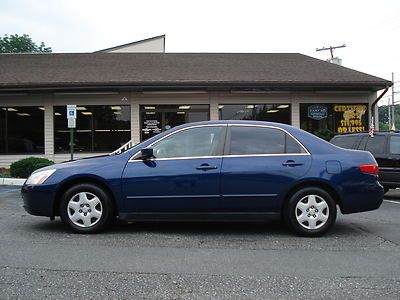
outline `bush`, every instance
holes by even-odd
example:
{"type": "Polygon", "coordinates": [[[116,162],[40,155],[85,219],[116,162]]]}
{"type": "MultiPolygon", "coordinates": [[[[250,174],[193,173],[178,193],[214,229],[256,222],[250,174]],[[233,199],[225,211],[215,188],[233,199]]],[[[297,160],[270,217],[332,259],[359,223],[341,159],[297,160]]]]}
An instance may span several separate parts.
{"type": "Polygon", "coordinates": [[[10,168],[10,172],[12,177],[26,178],[34,171],[43,167],[45,167],[54,164],[54,162],[44,158],[30,157],[28,158],[22,159],[11,164],[10,168]]]}

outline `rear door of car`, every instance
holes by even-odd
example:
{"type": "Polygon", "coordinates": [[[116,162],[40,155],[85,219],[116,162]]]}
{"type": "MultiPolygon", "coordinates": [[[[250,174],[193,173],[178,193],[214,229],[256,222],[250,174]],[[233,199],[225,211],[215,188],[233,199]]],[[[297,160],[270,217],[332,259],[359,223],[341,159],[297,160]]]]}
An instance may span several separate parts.
{"type": "Polygon", "coordinates": [[[280,198],[291,184],[303,176],[308,170],[311,164],[311,156],[301,144],[289,134],[280,128],[265,126],[231,125],[228,128],[227,145],[222,163],[221,180],[221,194],[219,210],[226,212],[274,212],[280,210],[280,198]]]}

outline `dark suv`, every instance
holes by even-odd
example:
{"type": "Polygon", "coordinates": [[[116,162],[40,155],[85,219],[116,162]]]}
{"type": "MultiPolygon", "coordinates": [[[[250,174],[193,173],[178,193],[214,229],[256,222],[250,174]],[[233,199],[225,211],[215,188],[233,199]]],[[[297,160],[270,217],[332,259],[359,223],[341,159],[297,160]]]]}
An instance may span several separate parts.
{"type": "Polygon", "coordinates": [[[384,186],[385,192],[392,188],[400,187],[400,132],[391,131],[389,132],[375,132],[373,138],[367,133],[355,133],[339,135],[335,136],[330,142],[337,146],[344,148],[360,150],[365,150],[371,152],[375,158],[379,166],[379,181],[384,186]]]}

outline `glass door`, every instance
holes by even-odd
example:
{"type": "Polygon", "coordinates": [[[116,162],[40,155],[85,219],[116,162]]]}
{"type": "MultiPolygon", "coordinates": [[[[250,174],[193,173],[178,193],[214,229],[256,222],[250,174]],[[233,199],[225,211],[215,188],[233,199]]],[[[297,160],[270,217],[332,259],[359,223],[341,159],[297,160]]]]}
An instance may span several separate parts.
{"type": "Polygon", "coordinates": [[[140,106],[141,140],[142,141],[154,136],[159,133],[174,127],[187,123],[209,120],[209,105],[144,105],[140,106]]]}

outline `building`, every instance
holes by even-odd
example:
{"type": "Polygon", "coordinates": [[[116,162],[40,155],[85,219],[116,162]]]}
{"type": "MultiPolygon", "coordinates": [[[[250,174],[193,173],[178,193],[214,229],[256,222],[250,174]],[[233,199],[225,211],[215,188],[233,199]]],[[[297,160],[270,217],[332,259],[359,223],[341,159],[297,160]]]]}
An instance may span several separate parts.
{"type": "Polygon", "coordinates": [[[150,53],[161,53],[165,52],[165,34],[157,36],[130,43],[112,47],[100,50],[95,52],[114,53],[135,53],[139,52],[150,53]]]}
{"type": "Polygon", "coordinates": [[[337,133],[368,130],[372,114],[372,108],[378,97],[377,92],[392,85],[390,81],[296,53],[273,54],[237,53],[165,53],[158,40],[157,51],[142,53],[114,53],[107,49],[94,53],[60,54],[5,54],[0,56],[0,167],[9,165],[14,161],[27,156],[40,156],[59,162],[69,159],[69,133],[66,116],[66,104],[76,104],[78,110],[77,127],[75,133],[75,152],[77,158],[110,152],[129,140],[139,142],[164,130],[183,123],[205,120],[232,119],[264,120],[291,124],[314,133],[324,128],[337,133]]]}

